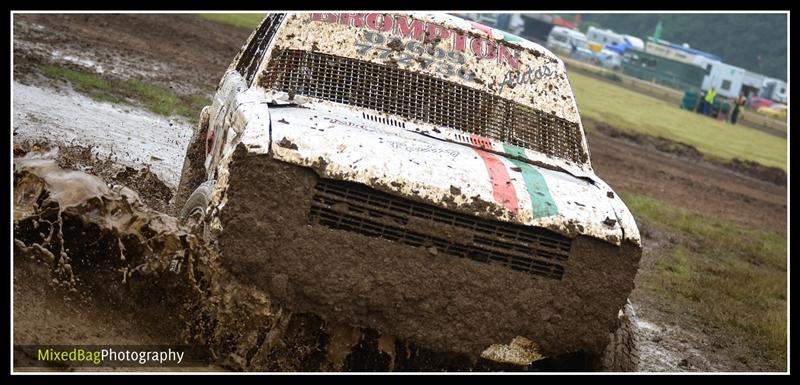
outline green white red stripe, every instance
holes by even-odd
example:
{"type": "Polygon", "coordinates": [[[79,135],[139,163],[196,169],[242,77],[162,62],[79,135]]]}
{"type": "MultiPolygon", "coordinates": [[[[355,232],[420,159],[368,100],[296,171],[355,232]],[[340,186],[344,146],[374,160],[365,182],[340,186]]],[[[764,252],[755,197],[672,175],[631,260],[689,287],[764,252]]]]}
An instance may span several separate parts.
{"type": "MultiPolygon", "coordinates": [[[[476,153],[481,157],[487,170],[492,186],[494,199],[514,214],[518,212],[521,199],[519,194],[525,194],[530,198],[532,218],[536,218],[552,216],[558,214],[558,209],[549,190],[546,180],[535,167],[521,159],[528,159],[523,148],[508,144],[503,144],[503,151],[511,157],[501,157],[515,166],[514,172],[521,173],[525,191],[519,191],[515,188],[509,168],[500,156],[480,149],[475,149],[476,153]]],[[[483,138],[473,134],[473,140],[478,142],[483,138]]]]}
{"type": "Polygon", "coordinates": [[[474,149],[483,160],[489,175],[492,184],[493,194],[495,201],[501,204],[510,211],[516,215],[519,207],[516,192],[511,181],[508,168],[496,155],[479,149],[474,149]]]}

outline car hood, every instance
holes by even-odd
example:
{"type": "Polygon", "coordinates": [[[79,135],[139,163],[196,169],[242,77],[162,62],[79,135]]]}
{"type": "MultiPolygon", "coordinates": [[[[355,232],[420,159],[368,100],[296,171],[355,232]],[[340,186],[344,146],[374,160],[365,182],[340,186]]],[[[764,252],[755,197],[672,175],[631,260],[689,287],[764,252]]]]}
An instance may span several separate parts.
{"type": "MultiPolygon", "coordinates": [[[[402,122],[354,111],[346,113],[291,106],[269,107],[269,128],[263,120],[248,121],[240,141],[253,153],[269,153],[278,160],[315,169],[321,177],[355,182],[410,199],[470,214],[523,225],[543,227],[568,236],[587,235],[618,245],[626,238],[639,244],[639,237],[632,217],[615,193],[598,178],[576,177],[568,173],[537,166],[517,157],[513,158],[464,144],[451,142],[406,129],[402,122]]],[[[248,106],[246,102],[239,111],[246,120],[248,106]]],[[[249,107],[263,110],[256,115],[262,115],[265,104],[260,103],[249,107]]]]}

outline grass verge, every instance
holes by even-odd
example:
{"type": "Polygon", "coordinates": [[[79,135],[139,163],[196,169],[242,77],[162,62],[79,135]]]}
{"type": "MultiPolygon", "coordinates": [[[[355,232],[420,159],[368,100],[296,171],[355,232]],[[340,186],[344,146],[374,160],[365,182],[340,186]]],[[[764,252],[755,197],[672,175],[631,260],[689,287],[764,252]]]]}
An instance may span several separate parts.
{"type": "Polygon", "coordinates": [[[201,13],[196,15],[203,19],[219,23],[224,24],[251,31],[255,29],[265,16],[265,13],[201,13]]]}
{"type": "Polygon", "coordinates": [[[670,313],[690,317],[697,328],[711,336],[719,346],[733,347],[739,361],[745,363],[766,362],[776,370],[785,370],[787,349],[787,239],[777,233],[744,228],[722,221],[705,217],[680,208],[672,207],[649,197],[633,194],[622,194],[623,198],[636,217],[658,228],[678,235],[683,240],[656,261],[653,271],[645,272],[641,289],[656,299],[670,313]]]}
{"type": "Polygon", "coordinates": [[[609,83],[573,72],[569,76],[580,110],[582,117],[604,122],[620,130],[660,137],[684,143],[695,147],[703,154],[727,162],[735,158],[754,161],[763,165],[776,167],[787,170],[787,140],[752,128],[721,122],[681,109],[676,105],[617,86],[609,83]]]}
{"type": "Polygon", "coordinates": [[[52,80],[69,81],[75,90],[88,96],[95,100],[119,104],[123,103],[132,104],[139,104],[149,111],[165,116],[178,115],[186,117],[191,121],[197,118],[200,110],[211,102],[207,98],[195,95],[180,95],[167,88],[135,80],[119,80],[106,78],[99,74],[53,65],[42,66],[41,73],[52,80]]]}

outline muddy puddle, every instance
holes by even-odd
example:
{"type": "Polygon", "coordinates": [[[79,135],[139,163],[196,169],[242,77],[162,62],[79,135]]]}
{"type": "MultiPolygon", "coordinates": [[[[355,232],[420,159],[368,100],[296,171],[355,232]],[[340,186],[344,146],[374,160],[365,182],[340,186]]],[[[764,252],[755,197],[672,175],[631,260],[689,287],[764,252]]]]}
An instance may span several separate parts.
{"type": "Polygon", "coordinates": [[[111,104],[97,101],[69,89],[41,88],[29,86],[15,82],[13,88],[14,95],[13,136],[14,143],[35,142],[60,143],[66,145],[92,145],[91,155],[136,169],[148,168],[171,189],[177,186],[185,149],[192,135],[191,125],[181,118],[175,117],[171,119],[129,106],[111,104]]]}
{"type": "MultiPolygon", "coordinates": [[[[14,166],[14,228],[15,344],[52,343],[48,336],[63,344],[122,344],[137,341],[165,344],[190,344],[208,346],[207,370],[258,371],[428,371],[545,370],[558,362],[543,360],[528,366],[525,340],[494,347],[490,351],[504,363],[452,353],[432,351],[373,331],[332,323],[312,314],[290,312],[273,303],[261,290],[238,281],[221,266],[215,245],[204,243],[198,230],[185,227],[175,218],[149,207],[141,195],[155,199],[150,191],[140,194],[125,185],[107,181],[101,160],[89,166],[69,151],[60,153],[43,143],[17,145],[14,166]],[[42,318],[64,316],[60,323],[47,321],[42,318]],[[98,172],[99,177],[81,170],[98,172]]],[[[141,172],[122,169],[120,180],[136,180],[133,176],[141,172]]],[[[34,358],[14,357],[15,365],[34,358]]]]}

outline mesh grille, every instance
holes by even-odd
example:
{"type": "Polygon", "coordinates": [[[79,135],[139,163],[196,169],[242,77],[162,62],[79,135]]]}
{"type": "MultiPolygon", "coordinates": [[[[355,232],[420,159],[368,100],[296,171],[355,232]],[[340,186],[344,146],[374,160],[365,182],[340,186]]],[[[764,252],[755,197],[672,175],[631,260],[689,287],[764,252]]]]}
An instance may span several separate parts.
{"type": "Polygon", "coordinates": [[[496,264],[537,276],[560,280],[564,273],[563,263],[568,259],[570,248],[570,239],[545,229],[487,220],[404,199],[355,183],[324,179],[320,179],[316,186],[309,217],[311,223],[324,225],[332,228],[356,232],[373,237],[382,238],[413,246],[424,247],[434,246],[441,252],[486,263],[496,264]],[[449,239],[443,234],[429,234],[414,228],[409,222],[418,219],[431,221],[460,229],[458,239],[449,239]]]}
{"type": "Polygon", "coordinates": [[[488,93],[426,75],[402,70],[396,67],[314,52],[298,50],[283,50],[275,49],[261,81],[261,87],[343,104],[366,108],[440,126],[449,127],[537,151],[553,157],[569,160],[578,163],[586,163],[587,157],[581,146],[581,134],[578,125],[556,116],[488,93]]]}

